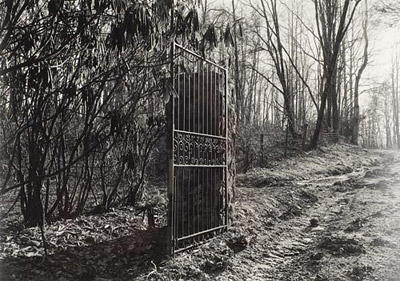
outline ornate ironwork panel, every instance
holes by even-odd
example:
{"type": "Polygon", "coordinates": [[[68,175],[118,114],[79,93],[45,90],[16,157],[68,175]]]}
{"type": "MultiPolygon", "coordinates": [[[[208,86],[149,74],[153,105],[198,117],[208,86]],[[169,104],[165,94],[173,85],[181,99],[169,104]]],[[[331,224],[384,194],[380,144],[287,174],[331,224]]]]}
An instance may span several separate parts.
{"type": "Polygon", "coordinates": [[[174,163],[180,165],[226,165],[226,143],[225,139],[218,138],[214,138],[210,136],[196,135],[184,132],[175,132],[174,137],[174,163]]]}
{"type": "Polygon", "coordinates": [[[171,116],[170,120],[171,140],[170,182],[169,195],[170,201],[169,222],[170,244],[171,254],[194,246],[217,233],[224,231],[228,224],[227,183],[227,135],[228,131],[227,112],[227,71],[222,67],[190,51],[175,43],[172,72],[174,93],[169,105],[171,116]]]}

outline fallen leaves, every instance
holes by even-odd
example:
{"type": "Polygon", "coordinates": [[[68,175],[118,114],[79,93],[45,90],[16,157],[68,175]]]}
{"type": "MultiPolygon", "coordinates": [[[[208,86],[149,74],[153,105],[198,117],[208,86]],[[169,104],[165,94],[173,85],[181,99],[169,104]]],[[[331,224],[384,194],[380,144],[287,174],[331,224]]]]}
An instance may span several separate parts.
{"type": "MultiPolygon", "coordinates": [[[[46,239],[49,246],[49,255],[58,251],[73,247],[82,247],[124,236],[130,235],[133,231],[146,229],[143,221],[138,217],[136,217],[133,210],[126,209],[116,210],[109,213],[95,216],[83,216],[74,220],[71,219],[58,221],[49,226],[46,226],[46,239]]],[[[24,229],[17,233],[12,231],[13,228],[9,228],[9,234],[4,237],[0,247],[0,258],[10,256],[21,257],[44,256],[44,251],[42,245],[41,234],[39,228],[34,227],[24,229]]]]}
{"type": "MultiPolygon", "coordinates": [[[[371,227],[359,214],[344,211],[363,202],[351,200],[354,195],[349,191],[358,192],[367,189],[357,188],[357,180],[345,180],[350,175],[335,177],[330,176],[338,172],[348,172],[349,168],[337,169],[327,169],[328,164],[340,165],[347,161],[347,165],[366,163],[365,152],[334,153],[327,148],[329,154],[323,158],[318,151],[302,155],[303,159],[289,159],[279,166],[271,168],[268,173],[261,169],[240,177],[241,188],[236,189],[235,212],[228,232],[204,243],[199,247],[179,254],[172,260],[165,259],[163,251],[166,247],[166,233],[160,233],[161,229],[147,230],[146,222],[131,209],[119,209],[100,215],[84,216],[74,220],[63,220],[46,227],[46,236],[51,254],[47,261],[43,263],[40,232],[37,228],[22,229],[11,222],[1,239],[2,273],[5,264],[10,268],[7,280],[29,280],[23,276],[30,276],[33,281],[50,280],[54,281],[83,280],[99,281],[166,280],[329,280],[340,271],[343,279],[361,280],[376,272],[367,265],[359,264],[341,265],[343,261],[362,259],[371,251],[390,250],[394,245],[393,240],[370,236],[357,236],[357,233],[371,227]],[[311,173],[317,182],[312,185],[308,180],[296,185],[290,179],[309,179],[311,173]],[[334,191],[339,187],[343,188],[343,193],[334,191]]],[[[385,219],[385,214],[395,209],[384,209],[367,217],[385,219]]],[[[159,215],[165,214],[165,206],[159,211],[159,215]]],[[[380,193],[379,189],[369,189],[380,193]]]]}

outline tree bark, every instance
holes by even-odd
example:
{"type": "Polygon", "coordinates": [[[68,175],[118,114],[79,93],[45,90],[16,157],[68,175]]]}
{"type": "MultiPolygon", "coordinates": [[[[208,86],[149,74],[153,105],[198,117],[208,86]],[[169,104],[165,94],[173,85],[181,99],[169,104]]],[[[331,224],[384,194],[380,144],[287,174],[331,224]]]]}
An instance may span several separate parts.
{"type": "Polygon", "coordinates": [[[368,51],[369,43],[367,30],[368,24],[368,2],[369,1],[365,0],[365,17],[363,27],[363,35],[365,42],[364,48],[363,61],[361,66],[357,73],[355,81],[354,94],[354,107],[353,126],[353,130],[352,143],[358,146],[359,125],[360,121],[359,96],[359,86],[362,74],[364,71],[368,63],[368,51]]]}
{"type": "Polygon", "coordinates": [[[321,96],[321,105],[319,111],[316,125],[313,136],[310,143],[310,148],[316,148],[318,144],[318,140],[322,127],[323,121],[327,100],[334,84],[335,73],[337,64],[338,56],[341,44],[351,22],[357,7],[361,0],[356,1],[352,9],[349,8],[351,0],[346,0],[343,4],[343,8],[339,12],[334,0],[314,0],[316,15],[316,19],[318,30],[320,45],[321,43],[324,58],[323,63],[323,74],[322,78],[324,82],[323,89],[321,96]],[[333,30],[334,24],[337,20],[336,16],[339,13],[339,24],[337,30],[333,30]]]}

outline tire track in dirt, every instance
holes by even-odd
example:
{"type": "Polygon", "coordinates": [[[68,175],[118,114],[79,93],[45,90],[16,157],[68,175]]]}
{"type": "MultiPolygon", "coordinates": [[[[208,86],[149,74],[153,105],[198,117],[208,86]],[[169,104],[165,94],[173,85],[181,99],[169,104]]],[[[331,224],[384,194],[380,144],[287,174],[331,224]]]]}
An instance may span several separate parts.
{"type": "Polygon", "coordinates": [[[326,192],[319,193],[320,204],[316,204],[316,208],[311,208],[308,213],[310,217],[319,217],[320,226],[320,233],[314,244],[293,262],[288,272],[281,280],[400,280],[400,186],[397,171],[400,171],[399,158],[399,153],[395,151],[395,154],[385,155],[385,163],[377,167],[371,167],[355,177],[349,174],[348,179],[338,182],[328,182],[324,187],[326,192]]]}
{"type": "MultiPolygon", "coordinates": [[[[232,260],[231,269],[218,276],[216,280],[239,280],[246,275],[248,280],[392,280],[400,280],[400,185],[396,177],[396,171],[400,171],[399,162],[394,162],[395,158],[400,156],[398,152],[395,157],[386,155],[384,163],[373,162],[374,166],[360,167],[351,173],[297,182],[297,186],[313,192],[318,197],[318,201],[305,207],[297,216],[277,222],[269,228],[259,229],[258,234],[251,245],[232,260]]],[[[255,196],[250,200],[254,206],[262,206],[261,201],[268,199],[266,194],[258,189],[248,191],[255,196]]],[[[263,228],[262,224],[258,222],[258,227],[263,228]]],[[[257,210],[262,214],[265,210],[257,210]]]]}
{"type": "Polygon", "coordinates": [[[285,159],[276,165],[269,168],[257,169],[250,173],[239,177],[233,213],[233,222],[228,232],[192,251],[185,252],[155,270],[150,279],[143,274],[138,280],[248,280],[295,281],[387,280],[392,281],[400,279],[396,274],[400,271],[399,263],[400,259],[400,185],[396,180],[400,171],[400,152],[372,152],[349,146],[335,146],[320,152],[316,151],[294,158],[285,159]]]}

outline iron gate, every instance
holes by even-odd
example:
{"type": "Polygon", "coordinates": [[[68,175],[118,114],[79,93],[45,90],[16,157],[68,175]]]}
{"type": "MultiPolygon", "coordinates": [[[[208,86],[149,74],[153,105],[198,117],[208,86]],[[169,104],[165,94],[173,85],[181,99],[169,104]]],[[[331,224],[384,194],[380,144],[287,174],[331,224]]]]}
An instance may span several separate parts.
{"type": "Polygon", "coordinates": [[[172,71],[174,94],[170,102],[170,108],[172,112],[171,129],[172,146],[171,150],[169,196],[170,200],[169,220],[170,248],[171,254],[187,249],[225,230],[228,224],[227,159],[228,114],[227,101],[227,70],[220,66],[190,51],[175,43],[172,71]]]}

